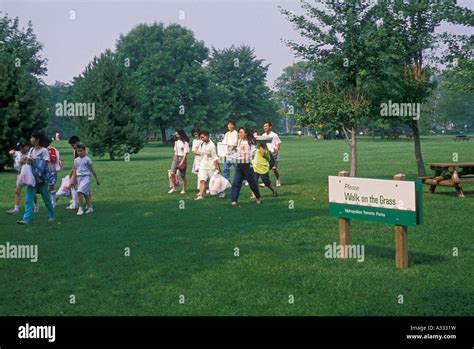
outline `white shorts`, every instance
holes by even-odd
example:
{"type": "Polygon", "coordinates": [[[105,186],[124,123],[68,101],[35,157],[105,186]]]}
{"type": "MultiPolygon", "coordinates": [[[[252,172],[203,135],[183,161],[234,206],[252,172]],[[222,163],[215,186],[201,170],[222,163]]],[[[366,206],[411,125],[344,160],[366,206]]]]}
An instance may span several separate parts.
{"type": "Polygon", "coordinates": [[[83,193],[81,194],[88,195],[90,192],[90,176],[86,176],[88,175],[84,176],[77,176],[77,184],[76,189],[78,193],[83,193]]]}
{"type": "Polygon", "coordinates": [[[201,181],[206,181],[212,177],[214,175],[215,171],[213,170],[208,170],[200,168],[198,172],[198,179],[201,181]]]}

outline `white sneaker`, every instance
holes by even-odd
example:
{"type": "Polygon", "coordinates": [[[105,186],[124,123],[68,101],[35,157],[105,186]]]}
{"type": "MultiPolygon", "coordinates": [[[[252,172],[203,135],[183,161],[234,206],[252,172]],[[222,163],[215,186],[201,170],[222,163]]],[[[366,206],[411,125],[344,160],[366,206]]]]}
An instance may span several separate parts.
{"type": "Polygon", "coordinates": [[[264,187],[266,185],[264,183],[260,183],[259,185],[260,187],[264,187]]]}
{"type": "Polygon", "coordinates": [[[77,215],[80,216],[84,214],[83,208],[81,207],[80,207],[77,212],[77,215]]]}
{"type": "Polygon", "coordinates": [[[208,188],[206,191],[206,194],[210,194],[210,192],[208,188]]]}
{"type": "Polygon", "coordinates": [[[203,196],[199,195],[193,200],[202,200],[205,198],[203,196]]]}
{"type": "Polygon", "coordinates": [[[219,194],[219,198],[225,198],[225,192],[223,192],[219,194]]]}
{"type": "Polygon", "coordinates": [[[73,210],[77,209],[76,205],[73,204],[75,203],[71,203],[70,205],[66,207],[66,209],[73,210]]]}
{"type": "Polygon", "coordinates": [[[247,186],[249,186],[249,183],[246,181],[244,181],[244,185],[247,186]]]}
{"type": "Polygon", "coordinates": [[[87,209],[86,209],[85,213],[87,214],[95,212],[94,211],[92,207],[91,207],[87,209]]]}
{"type": "Polygon", "coordinates": [[[34,211],[32,212],[36,213],[39,213],[39,206],[37,205],[34,206],[34,211]]]}
{"type": "Polygon", "coordinates": [[[185,194],[186,193],[183,189],[180,193],[181,194],[185,194]]]}
{"type": "Polygon", "coordinates": [[[169,194],[173,193],[177,190],[173,188],[169,190],[168,193],[169,194]]]}
{"type": "Polygon", "coordinates": [[[8,210],[7,209],[6,213],[11,214],[17,214],[19,213],[19,209],[13,208],[8,210]]]}
{"type": "Polygon", "coordinates": [[[277,187],[281,187],[281,183],[279,179],[277,180],[276,181],[276,185],[277,187]]]}

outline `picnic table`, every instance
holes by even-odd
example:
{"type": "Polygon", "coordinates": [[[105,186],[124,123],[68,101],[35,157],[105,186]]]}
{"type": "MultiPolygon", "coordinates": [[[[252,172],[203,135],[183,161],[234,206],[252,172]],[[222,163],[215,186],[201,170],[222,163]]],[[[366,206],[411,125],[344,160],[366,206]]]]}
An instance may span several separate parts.
{"type": "Polygon", "coordinates": [[[441,186],[454,187],[457,193],[458,197],[464,197],[463,186],[466,183],[474,183],[474,162],[448,162],[446,163],[432,163],[428,164],[431,169],[435,171],[434,176],[419,177],[424,184],[430,185],[429,193],[434,193],[437,186],[441,186]]]}
{"type": "Polygon", "coordinates": [[[463,134],[459,134],[455,136],[454,140],[457,141],[465,141],[469,140],[469,136],[468,138],[467,136],[463,134]]]}

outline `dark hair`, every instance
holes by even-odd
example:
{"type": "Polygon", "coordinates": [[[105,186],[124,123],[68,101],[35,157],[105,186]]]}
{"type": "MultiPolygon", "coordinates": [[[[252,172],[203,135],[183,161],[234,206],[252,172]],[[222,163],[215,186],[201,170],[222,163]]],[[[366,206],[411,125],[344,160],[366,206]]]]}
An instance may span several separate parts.
{"type": "Polygon", "coordinates": [[[48,147],[50,143],[49,138],[41,131],[37,130],[32,132],[31,137],[32,137],[38,140],[39,145],[42,147],[48,147]]]}
{"type": "Polygon", "coordinates": [[[28,146],[29,146],[29,142],[25,141],[27,140],[22,139],[21,138],[15,146],[16,151],[17,150],[21,150],[21,148],[28,146]]]}
{"type": "Polygon", "coordinates": [[[227,125],[231,124],[234,125],[235,128],[235,122],[234,121],[229,119],[227,122],[227,125]]]}
{"type": "Polygon", "coordinates": [[[254,145],[256,144],[256,140],[253,136],[249,129],[244,127],[240,127],[239,130],[240,133],[240,130],[244,130],[246,137],[245,137],[249,144],[253,144],[254,145]]]}
{"type": "Polygon", "coordinates": [[[79,142],[76,146],[76,149],[79,149],[86,150],[86,146],[84,144],[80,143],[79,142]]]}
{"type": "Polygon", "coordinates": [[[195,132],[196,133],[197,133],[199,136],[200,132],[197,128],[194,128],[191,133],[194,137],[195,132]]]}
{"type": "MultiPolygon", "coordinates": [[[[184,130],[182,129],[176,129],[175,131],[177,132],[180,137],[181,140],[189,143],[189,139],[186,134],[184,130]]],[[[178,138],[175,138],[175,143],[177,139],[178,138]]]]}
{"type": "Polygon", "coordinates": [[[252,133],[252,136],[255,132],[256,133],[259,135],[261,133],[257,130],[254,130],[252,133]]]}
{"type": "Polygon", "coordinates": [[[80,141],[79,137],[74,135],[75,136],[71,136],[69,139],[68,143],[71,145],[75,144],[80,143],[80,141]]]}
{"type": "Polygon", "coordinates": [[[267,124],[271,127],[272,127],[272,123],[269,121],[267,120],[263,122],[263,125],[267,124]]]}
{"type": "Polygon", "coordinates": [[[200,137],[202,135],[209,136],[209,132],[205,130],[201,130],[200,133],[200,137]]]}
{"type": "Polygon", "coordinates": [[[257,147],[260,148],[264,148],[265,150],[269,150],[267,144],[263,142],[257,142],[257,147]]]}

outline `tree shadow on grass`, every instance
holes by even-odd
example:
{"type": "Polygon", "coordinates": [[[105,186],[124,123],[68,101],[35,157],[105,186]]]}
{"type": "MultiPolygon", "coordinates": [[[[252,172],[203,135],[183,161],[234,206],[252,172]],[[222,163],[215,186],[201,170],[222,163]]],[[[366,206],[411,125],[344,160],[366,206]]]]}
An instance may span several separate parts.
{"type": "MultiPolygon", "coordinates": [[[[432,265],[444,262],[447,258],[441,255],[437,255],[418,251],[410,251],[409,249],[408,254],[409,265],[411,266],[420,264],[427,265],[432,265]]],[[[395,246],[391,247],[385,247],[373,245],[369,245],[365,244],[365,254],[387,259],[395,260],[395,246]]]]}

